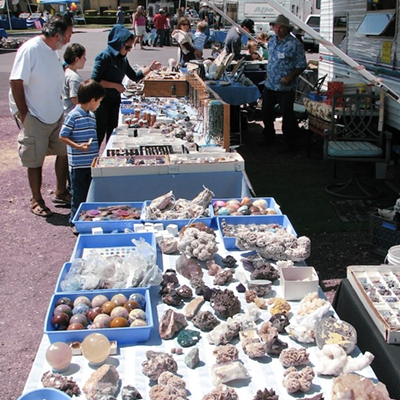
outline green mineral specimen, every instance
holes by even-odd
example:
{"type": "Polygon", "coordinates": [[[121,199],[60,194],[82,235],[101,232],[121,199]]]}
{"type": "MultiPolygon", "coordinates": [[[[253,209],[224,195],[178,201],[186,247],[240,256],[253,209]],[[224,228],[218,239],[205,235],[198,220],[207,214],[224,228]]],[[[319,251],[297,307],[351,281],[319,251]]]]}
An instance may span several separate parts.
{"type": "Polygon", "coordinates": [[[190,347],[194,345],[198,342],[201,337],[200,332],[188,329],[185,329],[180,331],[178,335],[177,340],[180,346],[185,347],[190,347]]]}

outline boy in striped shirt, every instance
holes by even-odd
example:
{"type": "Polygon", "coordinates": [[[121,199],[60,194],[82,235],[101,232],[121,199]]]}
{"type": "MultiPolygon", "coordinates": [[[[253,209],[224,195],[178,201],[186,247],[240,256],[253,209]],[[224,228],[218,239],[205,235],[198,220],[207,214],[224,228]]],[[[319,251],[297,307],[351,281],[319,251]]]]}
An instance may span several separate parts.
{"type": "Polygon", "coordinates": [[[67,145],[67,150],[72,200],[71,198],[71,213],[69,221],[74,233],[76,233],[72,221],[80,204],[86,200],[91,180],[91,164],[94,158],[99,155],[99,149],[96,130],[96,121],[94,112],[98,107],[105,94],[105,89],[97,82],[93,80],[86,80],[79,85],[77,95],[78,103],[73,110],[68,113],[60,131],[60,140],[67,145]]]}

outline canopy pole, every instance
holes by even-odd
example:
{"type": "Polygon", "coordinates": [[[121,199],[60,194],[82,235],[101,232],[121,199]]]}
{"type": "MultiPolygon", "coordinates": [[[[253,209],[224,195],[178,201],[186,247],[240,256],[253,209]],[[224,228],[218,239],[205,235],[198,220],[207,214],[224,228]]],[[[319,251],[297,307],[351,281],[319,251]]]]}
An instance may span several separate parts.
{"type": "Polygon", "coordinates": [[[239,29],[241,33],[245,34],[250,40],[256,41],[256,38],[254,37],[248,32],[242,28],[239,24],[230,18],[226,13],[221,10],[208,0],[202,0],[202,2],[206,3],[206,4],[219,14],[225,19],[229,22],[234,26],[235,26],[239,29]]]}
{"type": "MultiPolygon", "coordinates": [[[[273,7],[277,11],[282,14],[292,22],[328,49],[335,55],[361,75],[369,82],[381,88],[384,93],[400,104],[400,96],[386,85],[383,82],[381,78],[377,77],[368,71],[367,71],[365,67],[359,64],[332,43],[325,39],[308,25],[274,0],[263,0],[273,7]]],[[[208,4],[208,0],[205,0],[208,4]]]]}
{"type": "Polygon", "coordinates": [[[5,0],[6,6],[7,6],[7,10],[9,25],[10,30],[13,30],[11,20],[10,10],[9,7],[8,0],[5,0]]]}

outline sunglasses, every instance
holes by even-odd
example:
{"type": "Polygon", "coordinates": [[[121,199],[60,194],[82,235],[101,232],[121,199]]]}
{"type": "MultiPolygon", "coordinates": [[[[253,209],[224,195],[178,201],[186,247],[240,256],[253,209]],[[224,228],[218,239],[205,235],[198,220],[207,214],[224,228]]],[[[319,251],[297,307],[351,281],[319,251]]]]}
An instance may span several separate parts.
{"type": "Polygon", "coordinates": [[[125,49],[129,51],[130,50],[134,47],[131,45],[132,46],[125,45],[124,44],[125,49]]]}
{"type": "Polygon", "coordinates": [[[184,26],[190,26],[190,24],[188,23],[184,23],[180,25],[184,26]]]}

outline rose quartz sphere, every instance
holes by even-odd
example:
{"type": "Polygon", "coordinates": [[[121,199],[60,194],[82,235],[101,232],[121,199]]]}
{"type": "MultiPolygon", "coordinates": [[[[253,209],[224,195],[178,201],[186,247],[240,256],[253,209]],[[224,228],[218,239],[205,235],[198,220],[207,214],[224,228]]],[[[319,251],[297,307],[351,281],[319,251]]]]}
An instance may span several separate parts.
{"type": "Polygon", "coordinates": [[[53,370],[57,372],[61,372],[65,371],[69,368],[72,358],[72,350],[68,344],[61,342],[55,342],[49,346],[46,352],[46,360],[53,370]]]}

